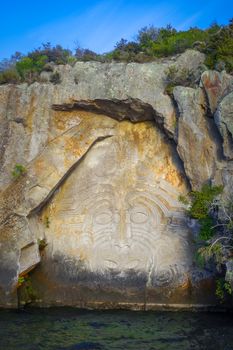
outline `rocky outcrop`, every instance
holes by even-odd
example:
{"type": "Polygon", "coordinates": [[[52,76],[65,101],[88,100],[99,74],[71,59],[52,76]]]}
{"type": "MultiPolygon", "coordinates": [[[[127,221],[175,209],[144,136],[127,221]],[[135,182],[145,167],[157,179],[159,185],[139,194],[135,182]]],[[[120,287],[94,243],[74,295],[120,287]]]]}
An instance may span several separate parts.
{"type": "Polygon", "coordinates": [[[208,70],[203,73],[201,77],[201,86],[203,87],[208,99],[209,108],[212,115],[214,114],[216,110],[218,105],[224,97],[230,93],[233,89],[233,77],[225,72],[226,71],[219,72],[211,70],[208,70]]]}
{"type": "Polygon", "coordinates": [[[233,92],[231,92],[231,93],[224,97],[220,104],[219,105],[214,117],[216,124],[218,127],[222,137],[223,141],[223,149],[224,155],[227,159],[232,160],[233,158],[233,92]]]}
{"type": "Polygon", "coordinates": [[[61,111],[84,110],[100,114],[104,114],[119,121],[126,120],[130,120],[131,122],[150,121],[154,121],[156,118],[155,112],[151,105],[145,103],[138,99],[129,98],[129,99],[124,100],[110,99],[112,100],[102,99],[74,101],[70,104],[54,105],[51,107],[55,110],[61,111]]]}
{"type": "Polygon", "coordinates": [[[184,163],[185,171],[193,188],[197,188],[209,180],[214,178],[218,162],[218,146],[216,136],[213,130],[215,126],[210,122],[206,116],[207,108],[205,97],[201,88],[195,89],[178,86],[174,88],[173,95],[178,107],[179,115],[177,129],[177,149],[180,156],[184,163]]]}
{"type": "Polygon", "coordinates": [[[198,269],[193,258],[193,234],[185,215],[185,206],[179,202],[179,197],[191,189],[197,189],[207,182],[224,185],[226,194],[232,193],[232,129],[231,125],[232,109],[232,77],[223,72],[208,71],[202,74],[200,86],[198,86],[205,56],[197,51],[190,50],[185,53],[172,58],[144,64],[78,62],[73,66],[55,66],[54,70],[60,73],[61,82],[55,86],[44,75],[41,83],[0,86],[0,192],[0,306],[16,307],[18,278],[31,271],[32,283],[38,294],[35,301],[37,305],[72,305],[84,307],[126,307],[153,308],[157,304],[210,304],[215,302],[212,276],[210,272],[198,269]],[[171,66],[180,72],[187,71],[193,78],[192,87],[175,86],[171,97],[165,93],[171,66]],[[16,164],[22,165],[27,169],[21,176],[14,178],[12,172],[16,164]],[[41,253],[41,242],[46,242],[41,253]]]}

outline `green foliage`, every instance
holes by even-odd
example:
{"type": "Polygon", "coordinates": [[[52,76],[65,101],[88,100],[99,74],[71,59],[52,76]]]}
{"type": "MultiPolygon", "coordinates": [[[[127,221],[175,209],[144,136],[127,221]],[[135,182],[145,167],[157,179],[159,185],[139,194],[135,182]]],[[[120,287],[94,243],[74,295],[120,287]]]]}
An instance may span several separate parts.
{"type": "Polygon", "coordinates": [[[34,288],[33,287],[31,279],[29,275],[26,275],[22,277],[19,277],[19,280],[23,282],[19,283],[18,282],[18,287],[22,287],[20,289],[20,300],[21,298],[24,302],[25,303],[30,303],[36,300],[37,298],[37,294],[34,288]]]}
{"type": "Polygon", "coordinates": [[[21,164],[16,164],[12,172],[12,176],[15,178],[17,178],[21,176],[21,175],[26,173],[26,168],[21,164]]]}
{"type": "Polygon", "coordinates": [[[47,243],[45,239],[38,239],[38,243],[39,249],[40,251],[44,250],[47,245],[47,243]]]}
{"type": "Polygon", "coordinates": [[[185,205],[188,205],[189,203],[189,201],[187,197],[183,195],[179,195],[178,200],[185,205]]]}
{"type": "MultiPolygon", "coordinates": [[[[196,49],[206,54],[206,60],[205,64],[210,68],[220,70],[226,69],[229,73],[233,73],[233,20],[230,20],[228,25],[220,26],[215,23],[208,28],[204,30],[197,28],[191,28],[185,31],[178,31],[170,25],[161,28],[157,28],[153,26],[145,27],[139,30],[135,40],[130,42],[122,38],[115,46],[114,50],[102,55],[96,53],[88,49],[77,47],[74,54],[69,50],[64,48],[60,45],[52,46],[49,42],[23,56],[21,53],[17,52],[9,59],[5,59],[0,62],[0,84],[26,82],[31,83],[39,79],[40,72],[44,69],[47,70],[46,65],[51,62],[55,64],[69,64],[73,65],[76,61],[93,61],[108,62],[113,60],[127,62],[149,62],[156,59],[182,53],[187,49],[196,49]]],[[[166,90],[167,94],[172,94],[174,86],[179,85],[188,86],[192,87],[193,79],[190,72],[182,71],[184,72],[174,72],[168,75],[166,90]]],[[[58,77],[52,77],[53,83],[59,83],[58,77]]]]}
{"type": "Polygon", "coordinates": [[[45,219],[45,224],[46,228],[49,228],[50,226],[50,221],[48,216],[46,216],[45,219]]]}
{"type": "Polygon", "coordinates": [[[106,58],[111,59],[118,61],[131,62],[139,62],[148,61],[148,58],[145,53],[141,52],[141,48],[139,44],[136,42],[132,41],[128,42],[127,40],[123,39],[122,39],[115,45],[115,49],[109,54],[105,56],[106,58]]]}
{"type": "MultiPolygon", "coordinates": [[[[151,26],[148,27],[146,26],[139,30],[138,34],[137,35],[137,40],[139,43],[141,47],[147,47],[152,42],[157,40],[159,36],[160,30],[160,29],[155,27],[151,25],[151,26]]],[[[123,40],[125,39],[120,39],[123,40]]]]}
{"type": "Polygon", "coordinates": [[[204,185],[201,190],[202,191],[191,191],[190,194],[192,204],[191,205],[188,211],[188,213],[192,218],[200,220],[202,219],[206,219],[209,217],[209,213],[210,207],[215,197],[222,193],[224,187],[220,186],[216,186],[212,187],[209,185],[204,185]]]}
{"type": "Polygon", "coordinates": [[[203,185],[200,191],[191,191],[187,196],[179,195],[179,201],[186,205],[189,205],[187,212],[188,215],[192,218],[199,220],[200,226],[201,224],[201,228],[200,235],[201,233],[201,238],[207,240],[211,237],[213,233],[211,229],[214,223],[213,219],[210,214],[210,210],[214,205],[214,201],[217,196],[221,194],[223,190],[223,186],[217,186],[203,185]]]}
{"type": "Polygon", "coordinates": [[[35,300],[37,296],[37,294],[34,288],[33,287],[31,279],[28,275],[25,279],[25,288],[27,296],[27,302],[30,302],[35,300]]]}
{"type": "Polygon", "coordinates": [[[62,46],[60,45],[52,46],[51,43],[47,42],[42,44],[42,47],[40,47],[34,50],[28,54],[28,57],[32,59],[34,63],[41,62],[41,58],[43,60],[46,56],[46,62],[53,62],[56,64],[67,64],[70,56],[72,56],[72,52],[70,50],[62,48],[62,46]]]}
{"type": "Polygon", "coordinates": [[[13,84],[19,83],[21,79],[20,76],[15,68],[11,68],[4,71],[0,72],[0,84],[12,83],[13,84]]]}
{"type": "Polygon", "coordinates": [[[195,256],[195,260],[198,266],[198,267],[203,268],[205,267],[206,261],[205,255],[203,253],[200,249],[197,252],[196,250],[195,256]]]}
{"type": "Polygon", "coordinates": [[[184,86],[194,87],[195,83],[195,79],[194,74],[185,68],[177,70],[179,69],[174,65],[171,65],[167,70],[166,75],[166,86],[165,91],[168,95],[172,95],[174,87],[179,85],[184,86]]]}
{"type": "Polygon", "coordinates": [[[221,62],[222,67],[225,67],[228,72],[233,72],[233,19],[229,20],[229,25],[225,26],[219,26],[215,24],[209,29],[209,34],[208,38],[206,42],[206,48],[205,52],[207,55],[206,64],[209,68],[214,69],[221,62]]]}
{"type": "Polygon", "coordinates": [[[228,273],[226,282],[226,263],[231,260],[233,255],[233,236],[232,238],[233,230],[233,199],[229,199],[225,203],[223,199],[216,201],[216,197],[222,192],[223,188],[219,186],[212,187],[208,186],[204,186],[201,191],[195,191],[191,192],[191,200],[188,212],[190,216],[198,220],[201,227],[199,236],[203,241],[202,245],[198,250],[196,254],[196,261],[198,266],[203,268],[208,264],[215,265],[216,269],[223,277],[216,280],[216,295],[221,302],[225,301],[226,297],[233,294],[232,291],[230,282],[230,279],[232,283],[232,279],[228,273]]]}
{"type": "MultiPolygon", "coordinates": [[[[45,68],[47,63],[53,62],[56,64],[65,64],[76,61],[75,57],[72,56],[72,51],[64,49],[59,45],[53,47],[50,43],[46,43],[24,56],[16,52],[16,54],[12,56],[10,60],[3,60],[0,64],[0,84],[9,83],[17,83],[21,81],[24,82],[32,83],[38,79],[41,72],[45,68]]],[[[58,78],[56,75],[52,78],[54,83],[58,83],[58,78]]]]}
{"type": "Polygon", "coordinates": [[[18,288],[19,286],[20,288],[21,284],[22,286],[25,281],[25,277],[21,276],[19,276],[18,279],[18,288]]]}
{"type": "MultiPolygon", "coordinates": [[[[181,202],[188,206],[187,214],[192,218],[198,220],[200,227],[199,238],[205,242],[210,240],[214,236],[215,232],[214,228],[215,224],[215,221],[211,212],[216,208],[217,204],[215,202],[217,196],[221,194],[223,190],[223,186],[216,186],[204,185],[200,191],[191,191],[188,196],[180,196],[179,199],[181,202]]],[[[220,244],[216,244],[212,245],[207,244],[202,247],[197,251],[196,260],[198,264],[203,266],[209,259],[214,258],[217,264],[222,264],[223,252],[222,248],[220,244]]]]}
{"type": "Polygon", "coordinates": [[[79,60],[80,61],[98,61],[100,60],[100,56],[94,52],[88,49],[83,49],[78,46],[75,51],[75,58],[79,60]]]}
{"type": "Polygon", "coordinates": [[[171,32],[161,31],[160,35],[156,41],[151,43],[149,50],[151,54],[157,57],[161,57],[168,56],[184,52],[187,49],[193,47],[194,43],[204,41],[207,37],[207,33],[200,29],[195,28],[187,30],[189,31],[171,32]]]}
{"type": "MultiPolygon", "coordinates": [[[[214,220],[211,214],[211,210],[213,209],[214,205],[214,201],[217,196],[221,194],[223,190],[223,186],[215,186],[211,187],[210,185],[204,185],[201,189],[201,191],[193,191],[189,192],[190,204],[187,212],[190,217],[198,220],[200,225],[200,229],[199,238],[207,242],[214,234],[214,220]]],[[[183,198],[183,201],[188,200],[187,198],[183,198]]]]}
{"type": "Polygon", "coordinates": [[[207,217],[199,219],[200,227],[201,225],[200,230],[199,237],[203,240],[208,240],[213,236],[214,232],[213,228],[214,224],[214,222],[213,218],[209,215],[207,215],[207,217]]]}
{"type": "Polygon", "coordinates": [[[202,267],[204,267],[209,260],[210,262],[211,258],[217,265],[217,267],[221,267],[221,263],[222,265],[224,261],[224,253],[223,246],[219,243],[217,243],[213,245],[206,243],[205,245],[198,249],[197,253],[196,254],[197,260],[197,264],[200,260],[202,263],[202,267]]]}
{"type": "MultiPolygon", "coordinates": [[[[233,22],[231,19],[228,25],[220,27],[216,24],[211,25],[208,29],[204,30],[197,28],[191,28],[186,31],[178,31],[169,25],[164,28],[157,28],[153,26],[145,27],[138,31],[136,41],[129,42],[122,38],[116,45],[114,50],[106,55],[105,55],[104,59],[114,59],[120,61],[126,61],[147,62],[155,58],[168,56],[181,53],[188,49],[194,48],[206,54],[206,63],[208,67],[222,69],[226,68],[228,72],[233,72],[233,58],[232,54],[233,50],[233,22]]],[[[176,84],[168,83],[167,88],[167,93],[172,93],[172,89],[176,84]]]]}
{"type": "Polygon", "coordinates": [[[223,278],[220,278],[216,280],[216,289],[215,293],[217,297],[220,301],[220,302],[224,302],[225,298],[226,300],[227,295],[232,295],[233,293],[230,283],[223,278]]]}
{"type": "Polygon", "coordinates": [[[42,70],[44,66],[47,61],[47,56],[43,55],[37,57],[37,59],[34,59],[30,57],[23,57],[20,61],[16,63],[16,69],[22,80],[31,83],[37,79],[39,74],[42,70]]]}

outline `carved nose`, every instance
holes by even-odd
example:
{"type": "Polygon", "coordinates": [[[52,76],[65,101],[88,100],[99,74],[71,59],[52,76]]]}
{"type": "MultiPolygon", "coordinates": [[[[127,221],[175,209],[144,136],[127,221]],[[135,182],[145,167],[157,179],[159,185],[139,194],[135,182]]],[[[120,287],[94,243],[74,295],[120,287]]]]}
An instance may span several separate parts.
{"type": "Polygon", "coordinates": [[[120,248],[127,247],[129,247],[130,229],[130,225],[128,221],[128,215],[127,211],[122,209],[121,211],[120,209],[116,215],[116,236],[115,245],[120,248]]]}

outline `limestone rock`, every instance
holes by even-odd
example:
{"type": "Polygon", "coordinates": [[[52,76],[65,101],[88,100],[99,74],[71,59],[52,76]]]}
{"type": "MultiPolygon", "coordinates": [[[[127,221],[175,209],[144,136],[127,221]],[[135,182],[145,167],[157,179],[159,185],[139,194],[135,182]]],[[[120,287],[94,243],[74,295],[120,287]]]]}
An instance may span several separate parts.
{"type": "Polygon", "coordinates": [[[205,55],[196,50],[193,50],[189,49],[183,54],[179,55],[179,56],[176,60],[176,64],[181,70],[185,68],[191,72],[196,72],[204,63],[205,59],[205,55]]]}
{"type": "Polygon", "coordinates": [[[46,71],[42,71],[40,75],[40,82],[43,83],[49,83],[50,81],[51,76],[51,72],[46,71]]]}
{"type": "MultiPolygon", "coordinates": [[[[93,288],[98,281],[99,289],[95,301],[103,302],[108,289],[120,296],[121,300],[129,303],[129,290],[132,289],[131,300],[143,301],[143,294],[147,288],[173,288],[184,283],[186,276],[191,266],[189,236],[185,221],[183,205],[178,201],[179,191],[186,189],[174,159],[166,157],[172,151],[171,145],[167,144],[160,131],[155,129],[152,123],[132,124],[128,122],[118,123],[108,120],[114,127],[115,135],[98,143],[90,150],[81,164],[75,169],[50,202],[38,215],[37,221],[43,223],[47,216],[51,223],[45,231],[46,238],[48,243],[47,256],[42,262],[41,267],[35,275],[35,281],[42,276],[52,275],[55,285],[60,278],[65,297],[62,302],[70,303],[68,289],[81,294],[84,303],[88,303],[88,297],[84,295],[85,288],[93,288]],[[121,295],[124,289],[125,296],[121,295]]],[[[41,288],[42,298],[49,299],[54,298],[54,292],[47,280],[45,286],[41,288]]]]}
{"type": "Polygon", "coordinates": [[[149,104],[145,103],[138,99],[129,98],[121,101],[116,99],[106,100],[108,99],[99,100],[101,99],[74,101],[70,104],[54,105],[51,107],[55,110],[71,111],[74,110],[85,110],[100,114],[104,114],[104,113],[110,117],[115,119],[119,121],[125,120],[129,120],[133,122],[148,121],[153,121],[157,118],[154,109],[149,104]]]}
{"type": "Polygon", "coordinates": [[[215,121],[222,136],[223,140],[223,148],[224,154],[227,159],[233,159],[233,92],[231,92],[231,93],[224,97],[222,101],[219,105],[217,110],[214,116],[215,121]]]}
{"type": "Polygon", "coordinates": [[[26,173],[4,191],[0,199],[0,252],[7,266],[15,273],[6,275],[6,266],[0,268],[0,276],[6,276],[1,286],[9,295],[8,303],[11,303],[12,294],[19,274],[32,269],[38,262],[38,248],[35,244],[38,239],[45,238],[47,243],[46,256],[40,261],[40,266],[34,274],[34,280],[44,305],[59,299],[62,305],[81,305],[77,296],[81,296],[86,306],[93,298],[92,294],[85,294],[86,287],[94,290],[98,280],[99,290],[92,303],[107,302],[109,290],[116,294],[121,302],[133,303],[131,297],[138,303],[144,302],[146,287],[153,291],[161,287],[160,300],[169,300],[170,289],[179,288],[186,282],[192,263],[190,233],[186,223],[184,207],[178,200],[179,194],[188,190],[175,150],[160,130],[151,122],[133,124],[126,121],[120,123],[111,118],[83,111],[78,113],[74,110],[69,112],[65,111],[56,111],[53,116],[53,123],[58,126],[61,120],[76,120],[75,125],[50,141],[43,150],[29,165],[26,173]],[[47,276],[60,288],[51,288],[47,276]],[[125,296],[121,293],[124,284],[125,296]],[[44,282],[37,282],[42,278],[44,282]]]}
{"type": "Polygon", "coordinates": [[[93,146],[97,141],[113,135],[112,129],[115,121],[111,121],[110,125],[103,119],[101,123],[96,117],[95,121],[91,118],[77,128],[80,123],[80,119],[75,116],[77,119],[76,125],[70,128],[59,137],[51,140],[44,149],[30,164],[27,169],[27,172],[9,186],[0,196],[0,254],[1,260],[4,259],[4,265],[0,265],[0,275],[1,287],[11,298],[12,292],[16,287],[19,274],[29,271],[40,261],[37,240],[45,237],[43,230],[37,230],[38,224],[28,219],[32,212],[44,204],[48,200],[58,187],[61,182],[66,178],[79,161],[85,154],[89,148],[93,146]],[[12,273],[6,273],[9,269],[12,273]]]}
{"type": "Polygon", "coordinates": [[[174,88],[173,93],[174,97],[179,109],[177,150],[184,163],[186,174],[189,178],[193,188],[198,188],[207,181],[214,178],[216,168],[217,154],[216,138],[214,136],[213,131],[213,127],[210,123],[206,116],[206,108],[205,97],[201,89],[193,89],[191,88],[178,86],[174,88]]]}
{"type": "MultiPolygon", "coordinates": [[[[169,66],[176,64],[179,69],[183,67],[189,70],[195,70],[204,60],[204,55],[194,50],[188,50],[175,58],[145,64],[131,63],[110,63],[88,62],[77,62],[74,67],[67,65],[56,66],[56,71],[61,75],[61,83],[56,85],[47,82],[47,77],[45,83],[35,83],[31,85],[23,84],[15,86],[0,86],[1,106],[1,131],[4,135],[0,151],[2,163],[0,178],[0,189],[9,184],[12,179],[11,172],[16,163],[28,164],[41,151],[48,141],[59,133],[59,129],[52,129],[49,124],[53,113],[51,105],[73,104],[82,101],[108,100],[109,107],[114,105],[114,101],[133,100],[140,100],[141,104],[148,105],[150,110],[154,113],[156,120],[170,137],[174,137],[176,126],[176,112],[171,99],[164,91],[166,86],[166,77],[169,66]],[[19,125],[19,121],[23,127],[19,125]]],[[[134,106],[133,111],[137,113],[134,106]]]]}
{"type": "MultiPolygon", "coordinates": [[[[198,188],[207,180],[220,181],[229,191],[233,170],[222,156],[218,129],[213,120],[207,117],[206,99],[203,90],[180,87],[174,88],[174,101],[165,92],[168,68],[175,64],[181,72],[183,68],[196,73],[204,61],[204,55],[194,50],[189,50],[183,54],[146,64],[79,62],[73,67],[67,65],[54,67],[61,77],[61,83],[54,85],[44,78],[44,83],[0,86],[0,262],[0,306],[17,307],[16,289],[19,276],[30,271],[32,282],[37,291],[42,306],[67,305],[86,307],[125,307],[152,308],[157,304],[195,304],[215,302],[211,274],[196,269],[193,254],[192,230],[186,222],[185,207],[177,198],[190,190],[188,179],[193,188],[198,188]],[[17,178],[13,178],[12,171],[16,163],[26,166],[26,172],[17,178]],[[39,254],[39,243],[42,239],[47,242],[43,255],[39,254]]],[[[219,122],[229,123],[227,111],[231,110],[230,102],[221,101],[219,122]]]]}
{"type": "Polygon", "coordinates": [[[203,73],[201,77],[201,86],[204,88],[208,98],[209,107],[212,114],[214,114],[217,108],[218,104],[223,98],[225,96],[230,93],[233,89],[233,77],[225,72],[226,71],[219,72],[212,70],[208,70],[203,73]]]}

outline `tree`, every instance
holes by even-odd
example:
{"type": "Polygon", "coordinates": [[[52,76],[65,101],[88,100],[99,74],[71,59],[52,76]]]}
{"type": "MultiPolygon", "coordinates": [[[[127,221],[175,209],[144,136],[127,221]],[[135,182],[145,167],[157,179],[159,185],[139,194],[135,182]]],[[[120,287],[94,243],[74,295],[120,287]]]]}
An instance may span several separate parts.
{"type": "Polygon", "coordinates": [[[140,29],[138,32],[136,39],[140,46],[147,46],[151,41],[155,41],[158,39],[160,31],[160,29],[155,27],[152,25],[150,26],[146,26],[140,29]]]}

